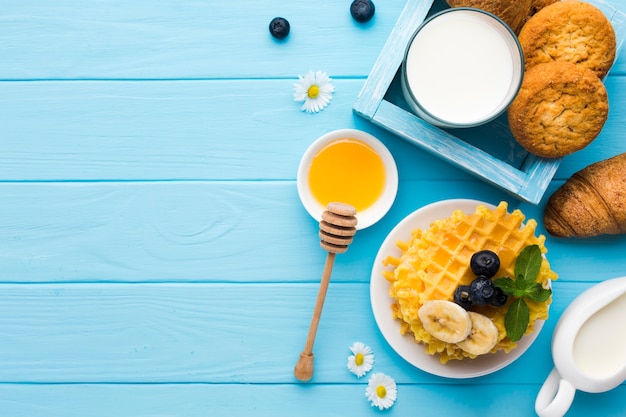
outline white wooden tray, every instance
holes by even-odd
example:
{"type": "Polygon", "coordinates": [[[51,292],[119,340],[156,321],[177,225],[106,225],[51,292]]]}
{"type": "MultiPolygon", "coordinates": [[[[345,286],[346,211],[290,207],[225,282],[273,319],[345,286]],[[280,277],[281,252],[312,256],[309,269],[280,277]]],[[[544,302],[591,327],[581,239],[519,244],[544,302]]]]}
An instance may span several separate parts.
{"type": "MultiPolygon", "coordinates": [[[[476,128],[444,130],[429,124],[411,112],[402,95],[399,79],[399,73],[406,48],[415,30],[430,15],[448,7],[445,0],[408,0],[398,20],[363,86],[353,107],[355,113],[462,169],[496,186],[529,203],[539,204],[562,159],[547,159],[538,157],[527,152],[516,142],[509,130],[506,114],[487,124],[476,128]]],[[[623,0],[599,0],[587,0],[592,4],[601,9],[612,23],[616,33],[618,57],[626,32],[626,15],[616,7],[625,7],[623,0]]]]}

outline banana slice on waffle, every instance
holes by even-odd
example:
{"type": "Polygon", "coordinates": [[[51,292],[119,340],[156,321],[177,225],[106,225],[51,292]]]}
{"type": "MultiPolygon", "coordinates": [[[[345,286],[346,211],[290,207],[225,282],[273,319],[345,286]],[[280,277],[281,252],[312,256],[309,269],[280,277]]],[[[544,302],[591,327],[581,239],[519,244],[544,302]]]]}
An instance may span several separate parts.
{"type": "Polygon", "coordinates": [[[423,326],[431,335],[444,342],[449,343],[458,343],[467,339],[472,330],[472,320],[469,312],[457,304],[449,301],[441,300],[429,300],[419,309],[418,314],[423,326]]]}

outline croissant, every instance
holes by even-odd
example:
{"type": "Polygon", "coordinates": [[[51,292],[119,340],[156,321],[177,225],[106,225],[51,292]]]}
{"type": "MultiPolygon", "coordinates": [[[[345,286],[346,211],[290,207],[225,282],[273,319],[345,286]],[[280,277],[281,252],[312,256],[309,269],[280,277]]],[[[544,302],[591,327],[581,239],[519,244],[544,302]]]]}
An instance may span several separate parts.
{"type": "Polygon", "coordinates": [[[544,226],[551,235],[558,237],[577,237],[581,238],[609,234],[626,234],[626,152],[592,164],[575,173],[549,198],[544,211],[544,226]]]}

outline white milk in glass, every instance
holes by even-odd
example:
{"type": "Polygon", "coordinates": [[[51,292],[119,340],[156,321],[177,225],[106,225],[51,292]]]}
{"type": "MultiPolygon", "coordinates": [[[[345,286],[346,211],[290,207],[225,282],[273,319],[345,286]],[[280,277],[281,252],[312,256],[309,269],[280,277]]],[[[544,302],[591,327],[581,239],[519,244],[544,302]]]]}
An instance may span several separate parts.
{"type": "Polygon", "coordinates": [[[523,73],[523,58],[517,39],[507,26],[490,14],[480,11],[459,8],[447,10],[425,22],[417,32],[408,48],[404,65],[403,86],[405,97],[415,112],[433,124],[451,127],[461,127],[478,125],[493,119],[503,112],[519,90],[523,73]]]}

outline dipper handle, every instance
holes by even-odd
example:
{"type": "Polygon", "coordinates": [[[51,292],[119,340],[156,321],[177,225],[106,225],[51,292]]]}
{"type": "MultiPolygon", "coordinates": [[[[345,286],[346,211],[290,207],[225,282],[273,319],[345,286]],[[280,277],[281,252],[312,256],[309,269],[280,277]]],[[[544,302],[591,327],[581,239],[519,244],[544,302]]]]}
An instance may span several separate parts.
{"type": "Polygon", "coordinates": [[[328,252],[321,280],[317,298],[305,346],[294,369],[294,375],[298,380],[307,381],[312,378],[314,370],[314,363],[313,346],[325,299],[336,254],[346,252],[356,232],[356,210],[352,206],[342,203],[329,203],[326,210],[322,215],[319,234],[321,247],[328,252]]]}

